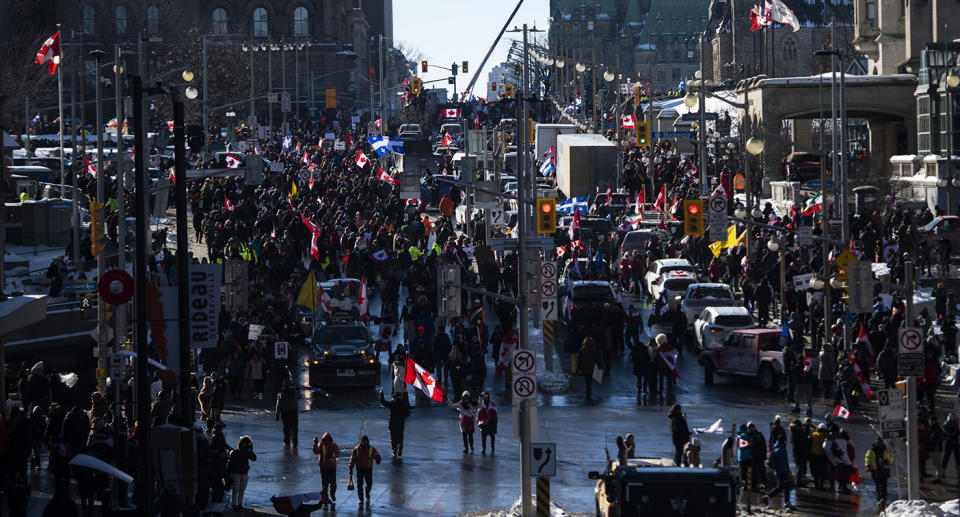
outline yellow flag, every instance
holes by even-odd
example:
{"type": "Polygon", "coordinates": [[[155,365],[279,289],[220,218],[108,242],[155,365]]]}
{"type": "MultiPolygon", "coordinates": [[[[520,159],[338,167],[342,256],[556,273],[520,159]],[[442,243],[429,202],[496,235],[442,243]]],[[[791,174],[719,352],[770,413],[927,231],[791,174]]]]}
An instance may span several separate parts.
{"type": "Polygon", "coordinates": [[[297,194],[297,188],[295,182],[291,184],[291,191],[290,195],[292,196],[296,196],[297,194]]]}
{"type": "Polygon", "coordinates": [[[727,231],[727,237],[725,242],[724,247],[727,247],[735,245],[736,239],[736,225],[731,225],[727,231]]]}
{"type": "Polygon", "coordinates": [[[316,299],[317,283],[312,270],[308,275],[299,292],[297,299],[297,305],[298,305],[308,308],[313,312],[318,311],[318,305],[316,299]]]}
{"type": "Polygon", "coordinates": [[[719,241],[716,241],[709,244],[709,248],[715,257],[719,257],[721,252],[723,248],[723,243],[719,241]]]}

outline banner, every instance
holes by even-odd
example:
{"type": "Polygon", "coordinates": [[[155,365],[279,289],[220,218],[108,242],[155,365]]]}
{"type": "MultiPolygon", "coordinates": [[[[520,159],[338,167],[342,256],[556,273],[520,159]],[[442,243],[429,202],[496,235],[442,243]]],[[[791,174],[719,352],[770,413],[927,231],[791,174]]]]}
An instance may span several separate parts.
{"type": "Polygon", "coordinates": [[[222,283],[221,264],[194,264],[189,267],[189,307],[190,343],[193,348],[216,348],[218,340],[218,322],[220,309],[221,287],[222,283]]]}

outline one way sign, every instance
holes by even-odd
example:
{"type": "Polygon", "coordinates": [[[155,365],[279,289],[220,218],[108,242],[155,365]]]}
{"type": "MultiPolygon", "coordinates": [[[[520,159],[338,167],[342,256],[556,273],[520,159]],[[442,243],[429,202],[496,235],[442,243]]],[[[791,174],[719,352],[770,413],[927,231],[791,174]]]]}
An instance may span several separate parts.
{"type": "Polygon", "coordinates": [[[531,477],[552,477],[556,475],[556,443],[531,443],[530,453],[531,455],[530,467],[531,477]]]}

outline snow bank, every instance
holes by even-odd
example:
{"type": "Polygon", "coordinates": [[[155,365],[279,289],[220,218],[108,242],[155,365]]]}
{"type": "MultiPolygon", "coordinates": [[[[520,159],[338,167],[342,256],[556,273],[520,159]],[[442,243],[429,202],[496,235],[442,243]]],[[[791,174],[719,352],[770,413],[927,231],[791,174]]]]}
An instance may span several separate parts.
{"type": "MultiPolygon", "coordinates": [[[[520,517],[521,513],[520,505],[521,505],[519,497],[513,504],[509,510],[503,511],[504,510],[485,513],[473,512],[466,512],[460,515],[467,517],[520,517]]],[[[567,517],[568,513],[561,509],[551,502],[550,513],[551,517],[567,517]]]]}
{"type": "Polygon", "coordinates": [[[909,501],[899,500],[892,503],[879,515],[882,517],[937,517],[956,516],[960,515],[960,504],[957,499],[941,503],[929,503],[925,501],[909,501]]]}

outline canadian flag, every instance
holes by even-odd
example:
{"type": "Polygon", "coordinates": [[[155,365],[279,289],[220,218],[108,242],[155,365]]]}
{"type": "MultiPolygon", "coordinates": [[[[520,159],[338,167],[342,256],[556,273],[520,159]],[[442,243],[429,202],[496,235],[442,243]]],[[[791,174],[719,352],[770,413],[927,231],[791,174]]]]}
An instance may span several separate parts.
{"type": "Polygon", "coordinates": [[[852,356],[848,354],[848,357],[853,367],[855,373],[861,385],[861,387],[865,396],[868,402],[872,397],[873,393],[868,379],[852,356]]]}
{"type": "Polygon", "coordinates": [[[360,315],[359,318],[366,326],[368,322],[368,303],[366,281],[366,276],[364,275],[361,279],[361,284],[360,293],[357,301],[360,315]]]}
{"type": "Polygon", "coordinates": [[[805,352],[804,353],[804,365],[803,372],[804,376],[808,375],[812,369],[812,357],[805,352]]]}
{"type": "Polygon", "coordinates": [[[654,205],[657,210],[663,211],[664,209],[666,193],[665,190],[665,185],[662,185],[658,196],[655,201],[654,205]]]}
{"type": "Polygon", "coordinates": [[[846,408],[839,404],[835,408],[833,414],[835,416],[847,420],[850,416],[850,411],[846,408]]]}
{"type": "Polygon", "coordinates": [[[224,205],[227,211],[230,212],[234,211],[235,209],[234,205],[232,204],[227,196],[224,196],[224,205]]]}
{"type": "Polygon", "coordinates": [[[557,248],[557,258],[562,257],[565,251],[565,248],[562,246],[558,247],[557,248]]]}
{"type": "Polygon", "coordinates": [[[376,128],[380,129],[382,126],[382,120],[383,119],[379,118],[375,121],[376,128]]]}
{"type": "Polygon", "coordinates": [[[308,165],[312,164],[307,150],[304,150],[301,162],[308,165]]]}
{"type": "Polygon", "coordinates": [[[91,163],[85,166],[85,172],[86,172],[90,174],[96,179],[97,173],[96,165],[92,163],[91,163]]]}
{"type": "Polygon", "coordinates": [[[315,181],[313,172],[311,170],[311,174],[309,180],[309,189],[312,191],[314,189],[315,181]]]}
{"type": "Polygon", "coordinates": [[[382,167],[378,168],[378,172],[376,177],[381,180],[395,185],[399,184],[399,179],[391,177],[391,175],[386,172],[382,167]]]}
{"type": "Polygon", "coordinates": [[[662,351],[658,352],[660,356],[664,361],[670,370],[673,377],[675,378],[679,378],[676,361],[678,356],[678,351],[675,349],[667,351],[662,351]]]}
{"type": "Polygon", "coordinates": [[[640,214],[641,219],[642,221],[642,209],[645,196],[645,188],[646,187],[642,186],[638,193],[635,203],[635,213],[640,214]]]}
{"type": "Polygon", "coordinates": [[[677,196],[675,195],[673,199],[673,201],[669,211],[672,220],[676,220],[675,214],[677,209],[678,209],[679,204],[679,200],[677,196]]]}
{"type": "Polygon", "coordinates": [[[635,128],[635,123],[636,117],[632,114],[630,115],[625,115],[621,117],[621,124],[623,128],[631,129],[635,128]]]}
{"type": "Polygon", "coordinates": [[[171,182],[175,184],[176,182],[175,169],[171,168],[169,171],[169,178],[171,182]]]}
{"type": "Polygon", "coordinates": [[[57,31],[54,35],[48,38],[43,44],[39,50],[35,58],[35,63],[39,65],[47,64],[47,68],[50,75],[55,74],[61,59],[60,44],[59,39],[60,31],[57,31]]]}
{"type": "Polygon", "coordinates": [[[322,285],[318,284],[318,289],[316,293],[317,303],[323,305],[327,312],[330,312],[332,307],[332,301],[328,293],[324,290],[322,285]]]}
{"type": "Polygon", "coordinates": [[[569,235],[571,240],[573,242],[576,230],[580,228],[580,223],[579,206],[578,206],[571,223],[569,227],[569,235]]]}
{"type": "Polygon", "coordinates": [[[605,199],[605,205],[610,205],[612,201],[613,197],[613,193],[612,184],[608,184],[608,188],[606,192],[605,199]]]}
{"type": "Polygon", "coordinates": [[[445,108],[443,111],[443,118],[460,118],[460,108],[445,108]]]}
{"type": "Polygon", "coordinates": [[[742,438],[738,438],[738,448],[743,448],[750,447],[751,443],[749,441],[742,438]]]}
{"type": "Polygon", "coordinates": [[[495,374],[498,375],[502,374],[506,369],[511,367],[511,363],[513,356],[513,352],[518,345],[518,339],[512,329],[502,338],[500,352],[500,356],[495,370],[495,374]]]}
{"type": "Polygon", "coordinates": [[[240,167],[241,161],[239,157],[231,153],[227,153],[225,157],[226,164],[228,168],[235,169],[240,167]]]}
{"type": "Polygon", "coordinates": [[[368,157],[361,151],[358,151],[356,161],[356,165],[361,168],[365,168],[369,161],[368,157]]]}
{"type": "Polygon", "coordinates": [[[320,255],[318,245],[318,240],[320,233],[317,231],[312,233],[311,244],[311,256],[313,256],[315,260],[320,260],[320,255]]]}
{"type": "Polygon", "coordinates": [[[443,138],[441,144],[443,146],[447,146],[451,145],[452,141],[452,139],[448,132],[446,133],[443,138]]]}
{"type": "Polygon", "coordinates": [[[301,220],[312,234],[316,234],[318,233],[318,229],[316,225],[309,220],[307,219],[305,215],[301,215],[301,220]]]}
{"type": "Polygon", "coordinates": [[[723,434],[722,423],[722,418],[705,428],[694,428],[694,431],[699,434],[723,434]]]}
{"type": "Polygon", "coordinates": [[[444,402],[444,393],[441,387],[438,386],[433,376],[425,369],[408,356],[406,359],[406,365],[404,379],[405,383],[410,384],[419,389],[434,401],[440,402],[444,402]]]}

